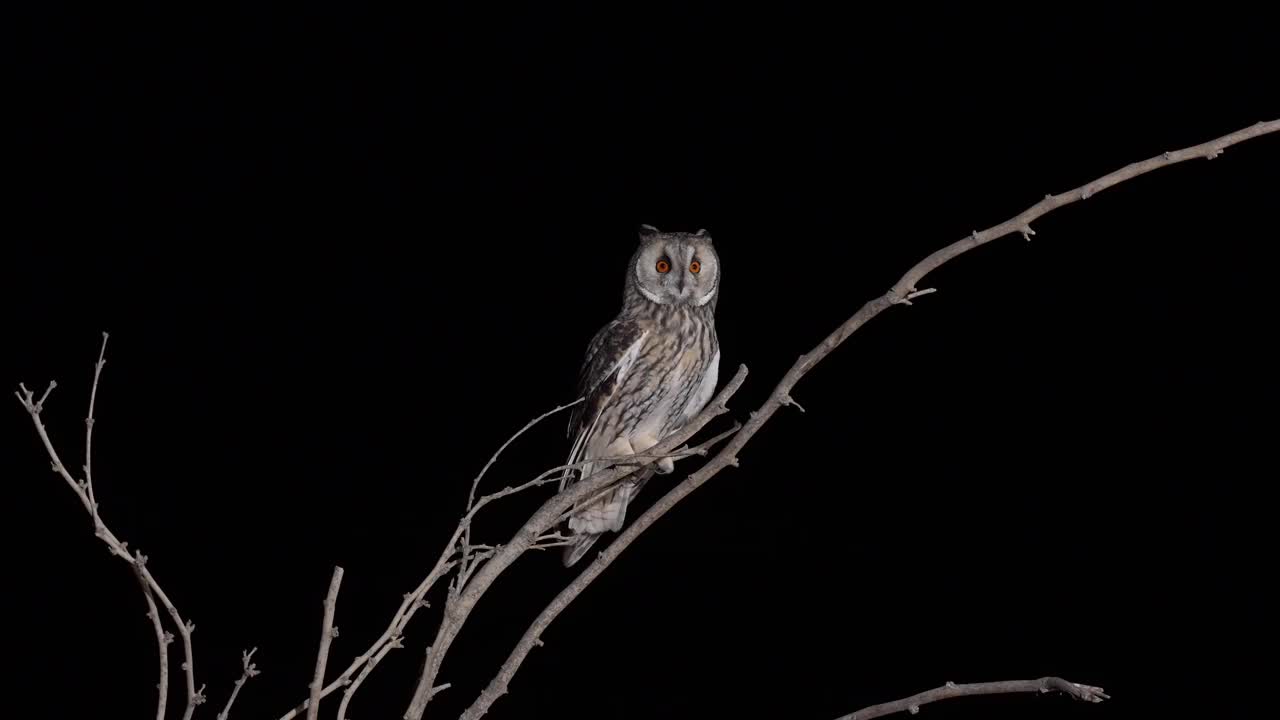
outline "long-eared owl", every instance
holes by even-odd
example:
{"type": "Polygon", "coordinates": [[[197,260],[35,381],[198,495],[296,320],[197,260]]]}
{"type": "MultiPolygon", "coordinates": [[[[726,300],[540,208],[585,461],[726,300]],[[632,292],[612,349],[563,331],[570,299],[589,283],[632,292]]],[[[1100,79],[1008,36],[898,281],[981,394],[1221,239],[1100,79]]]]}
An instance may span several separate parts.
{"type": "MultiPolygon", "coordinates": [[[[714,319],[721,276],[720,261],[708,232],[661,232],[652,226],[642,225],[638,245],[626,269],[622,307],[616,317],[596,332],[586,351],[579,378],[578,397],[586,398],[573,407],[568,433],[573,444],[566,464],[643,453],[692,419],[710,401],[717,384],[720,354],[714,319]]],[[[568,522],[572,538],[565,550],[563,564],[570,567],[580,559],[604,532],[620,530],[630,501],[654,473],[667,474],[674,470],[671,457],[651,464],[607,492],[575,505],[568,522]]],[[[578,471],[568,470],[561,480],[561,489],[593,472],[589,461],[578,471]]]]}

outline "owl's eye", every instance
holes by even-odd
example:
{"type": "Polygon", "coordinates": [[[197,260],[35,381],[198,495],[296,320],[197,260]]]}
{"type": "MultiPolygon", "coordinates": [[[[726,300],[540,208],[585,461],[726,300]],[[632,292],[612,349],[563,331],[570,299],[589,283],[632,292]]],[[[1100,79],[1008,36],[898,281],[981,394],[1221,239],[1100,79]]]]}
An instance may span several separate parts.
{"type": "Polygon", "coordinates": [[[656,268],[659,273],[665,273],[669,272],[670,268],[669,262],[665,259],[659,259],[656,264],[656,268]]]}
{"type": "Polygon", "coordinates": [[[696,260],[691,263],[690,268],[689,268],[691,272],[696,274],[700,272],[700,263],[696,260]]]}

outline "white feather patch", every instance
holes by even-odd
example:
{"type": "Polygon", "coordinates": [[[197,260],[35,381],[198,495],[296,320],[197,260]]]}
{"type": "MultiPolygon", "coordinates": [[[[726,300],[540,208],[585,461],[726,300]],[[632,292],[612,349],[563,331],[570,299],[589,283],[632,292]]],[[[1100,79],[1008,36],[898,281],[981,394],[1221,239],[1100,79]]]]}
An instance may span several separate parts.
{"type": "MultiPolygon", "coordinates": [[[[616,371],[617,377],[614,387],[614,393],[620,388],[631,368],[639,356],[643,344],[650,330],[643,330],[637,339],[619,358],[611,368],[605,373],[605,377],[616,371]]],[[[580,461],[588,443],[588,439],[592,437],[609,399],[605,398],[601,403],[599,409],[589,425],[580,432],[573,445],[568,459],[565,464],[572,465],[580,461]]],[[[572,471],[567,469],[560,479],[560,489],[563,490],[572,471]]],[[[590,474],[590,468],[585,466],[580,471],[580,478],[590,474]]]]}
{"type": "Polygon", "coordinates": [[[644,288],[643,286],[637,285],[636,287],[646,298],[655,303],[661,304],[665,304],[660,298],[659,296],[644,288]]]}
{"type": "Polygon", "coordinates": [[[691,418],[701,411],[711,398],[715,390],[718,380],[718,370],[721,350],[717,349],[714,354],[710,363],[697,390],[684,409],[684,416],[686,420],[691,418]]]}

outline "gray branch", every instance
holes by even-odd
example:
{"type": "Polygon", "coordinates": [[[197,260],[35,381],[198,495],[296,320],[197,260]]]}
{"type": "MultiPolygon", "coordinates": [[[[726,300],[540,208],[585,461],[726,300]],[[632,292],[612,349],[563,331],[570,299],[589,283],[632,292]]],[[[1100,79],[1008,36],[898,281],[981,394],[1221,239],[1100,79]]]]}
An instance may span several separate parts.
{"type": "Polygon", "coordinates": [[[1036,680],[1003,681],[966,684],[947,683],[941,687],[898,700],[871,706],[847,715],[841,716],[835,720],[867,720],[901,712],[918,713],[922,705],[948,699],[970,696],[1000,694],[1062,692],[1075,699],[1098,704],[1109,697],[1102,688],[1072,683],[1057,677],[1044,677],[1036,680]]]}
{"type": "Polygon", "coordinates": [[[324,686],[324,677],[331,643],[338,631],[333,625],[337,599],[345,570],[340,566],[335,566],[327,595],[323,603],[324,610],[320,642],[317,657],[314,678],[311,684],[307,720],[318,720],[319,703],[324,686]]]}
{"type": "MultiPolygon", "coordinates": [[[[147,557],[138,551],[130,552],[127,543],[120,540],[101,518],[93,489],[91,470],[91,449],[96,397],[102,368],[105,364],[105,349],[109,336],[104,332],[99,358],[95,366],[88,413],[86,421],[85,477],[79,481],[70,473],[53,444],[41,417],[44,404],[58,383],[51,381],[38,402],[34,400],[34,393],[21,384],[15,394],[28,413],[52,463],[53,472],[61,476],[74,493],[92,519],[95,536],[104,542],[112,554],[128,563],[139,577],[149,608],[153,607],[155,599],[159,600],[177,627],[183,643],[185,660],[182,664],[186,680],[187,702],[183,718],[190,720],[197,705],[204,702],[203,688],[196,690],[194,676],[194,657],[191,634],[195,626],[188,621],[184,621],[177,609],[146,566],[147,557]]],[[[157,634],[161,657],[160,684],[167,686],[168,676],[166,638],[172,638],[166,633],[157,634]]],[[[157,719],[163,720],[166,702],[166,695],[162,692],[157,703],[157,719]]],[[[158,612],[152,612],[152,623],[158,628],[158,612]]]]}
{"type": "Polygon", "coordinates": [[[260,674],[260,672],[252,661],[253,654],[256,653],[257,647],[247,651],[242,651],[242,675],[235,682],[232,691],[224,708],[217,716],[217,720],[229,720],[231,710],[240,691],[249,678],[260,674]]]}

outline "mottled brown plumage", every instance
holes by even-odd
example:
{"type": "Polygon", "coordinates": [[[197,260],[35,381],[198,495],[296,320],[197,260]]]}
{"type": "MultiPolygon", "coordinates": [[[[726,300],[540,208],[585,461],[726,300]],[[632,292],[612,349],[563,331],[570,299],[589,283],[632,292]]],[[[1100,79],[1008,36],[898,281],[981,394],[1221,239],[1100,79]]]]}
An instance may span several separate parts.
{"type": "MultiPolygon", "coordinates": [[[[718,377],[719,349],[714,320],[720,281],[720,262],[707,233],[664,233],[643,225],[639,245],[628,264],[621,311],[595,334],[586,351],[577,389],[585,401],[575,406],[570,418],[569,437],[574,440],[568,463],[643,453],[696,415],[712,396],[718,377]]],[[[666,474],[674,469],[670,458],[655,463],[600,498],[576,506],[568,524],[574,539],[563,556],[566,567],[578,561],[602,533],[621,529],[628,503],[655,472],[666,474]]],[[[589,462],[579,472],[566,472],[561,487],[591,474],[594,468],[589,462]]]]}

